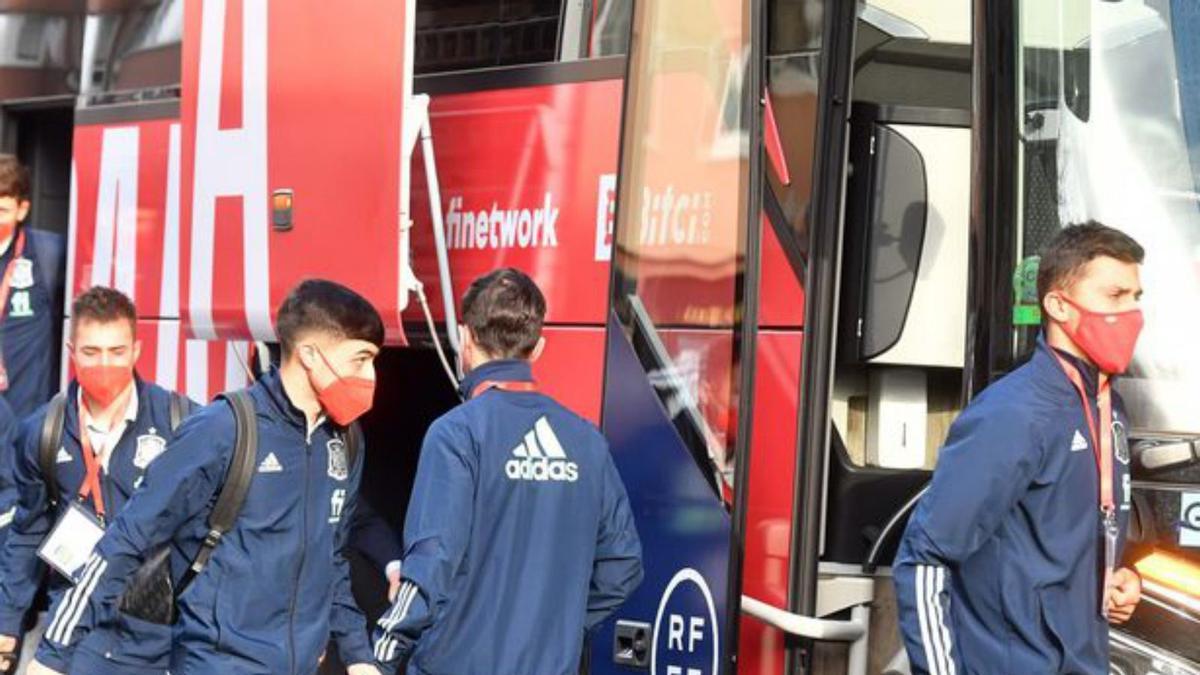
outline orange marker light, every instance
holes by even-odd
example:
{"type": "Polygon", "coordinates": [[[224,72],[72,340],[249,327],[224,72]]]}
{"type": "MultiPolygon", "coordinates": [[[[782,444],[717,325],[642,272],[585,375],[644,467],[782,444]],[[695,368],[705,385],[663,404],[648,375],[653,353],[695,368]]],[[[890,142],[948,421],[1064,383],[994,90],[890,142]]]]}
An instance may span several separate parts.
{"type": "Polygon", "coordinates": [[[1189,560],[1161,551],[1155,551],[1133,564],[1136,570],[1143,579],[1144,588],[1148,593],[1172,600],[1191,609],[1200,609],[1200,565],[1189,560]]]}

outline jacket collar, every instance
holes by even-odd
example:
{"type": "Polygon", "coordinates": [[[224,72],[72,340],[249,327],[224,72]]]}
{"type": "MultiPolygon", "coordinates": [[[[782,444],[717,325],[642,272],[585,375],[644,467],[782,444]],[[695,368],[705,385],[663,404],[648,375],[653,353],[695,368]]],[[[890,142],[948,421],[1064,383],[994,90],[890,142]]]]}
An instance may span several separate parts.
{"type": "Polygon", "coordinates": [[[269,372],[258,380],[254,386],[261,391],[273,409],[275,417],[307,434],[307,419],[303,411],[294,405],[288,396],[283,386],[281,374],[278,367],[273,366],[269,372]]]}
{"type": "Polygon", "coordinates": [[[1061,357],[1068,365],[1079,373],[1084,384],[1085,390],[1089,397],[1094,398],[1098,395],[1099,377],[1098,368],[1075,356],[1065,351],[1050,347],[1045,340],[1044,335],[1040,335],[1038,339],[1038,356],[1044,358],[1045,362],[1061,375],[1060,379],[1065,387],[1075,392],[1074,386],[1067,378],[1056,356],[1061,357]]]}
{"type": "Polygon", "coordinates": [[[487,362],[474,369],[464,377],[460,385],[459,390],[464,400],[470,399],[476,387],[486,381],[513,382],[533,382],[531,365],[528,361],[517,359],[501,359],[487,362]]]}

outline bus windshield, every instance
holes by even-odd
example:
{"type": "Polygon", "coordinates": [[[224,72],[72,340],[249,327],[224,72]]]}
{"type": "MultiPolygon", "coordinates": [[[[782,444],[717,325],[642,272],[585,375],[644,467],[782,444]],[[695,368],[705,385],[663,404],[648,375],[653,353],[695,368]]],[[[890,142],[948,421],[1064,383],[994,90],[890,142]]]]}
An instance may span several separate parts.
{"type": "MultiPolygon", "coordinates": [[[[1135,428],[1163,432],[1200,433],[1200,423],[1190,402],[1200,381],[1200,353],[1190,343],[1200,331],[1200,314],[1192,310],[1200,300],[1200,48],[1194,37],[1200,29],[1200,7],[1191,0],[1068,0],[1061,3],[1023,2],[1020,10],[1021,68],[1020,104],[1019,250],[1026,259],[1035,256],[1061,226],[1094,220],[1124,230],[1142,243],[1148,255],[1142,270],[1146,323],[1133,368],[1122,384],[1135,428]]],[[[1028,350],[1037,329],[1036,314],[1014,319],[1024,325],[1020,349],[1028,350]]]]}

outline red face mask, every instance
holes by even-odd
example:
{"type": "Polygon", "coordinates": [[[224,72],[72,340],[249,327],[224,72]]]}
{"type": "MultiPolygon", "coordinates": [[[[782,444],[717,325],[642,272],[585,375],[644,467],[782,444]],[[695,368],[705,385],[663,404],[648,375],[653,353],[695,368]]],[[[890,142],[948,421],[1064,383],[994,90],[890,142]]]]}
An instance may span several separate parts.
{"type": "Polygon", "coordinates": [[[1102,372],[1112,375],[1118,375],[1125,372],[1131,362],[1137,341],[1144,324],[1144,316],[1140,309],[1116,313],[1104,313],[1088,310],[1064,295],[1063,299],[1080,313],[1081,318],[1074,330],[1067,322],[1062,325],[1070,338],[1097,366],[1102,372]]]}
{"type": "Polygon", "coordinates": [[[109,406],[129,386],[133,378],[133,371],[129,366],[117,365],[91,365],[77,367],[77,380],[87,396],[103,406],[109,406]]]}
{"type": "Polygon", "coordinates": [[[15,224],[6,224],[4,225],[0,225],[0,243],[7,241],[14,235],[16,228],[15,224]]]}
{"type": "Polygon", "coordinates": [[[375,387],[375,380],[359,377],[342,377],[332,366],[323,353],[318,348],[317,352],[328,368],[336,376],[334,382],[322,389],[317,389],[318,400],[326,413],[340,426],[347,426],[369,410],[372,406],[375,387]]]}

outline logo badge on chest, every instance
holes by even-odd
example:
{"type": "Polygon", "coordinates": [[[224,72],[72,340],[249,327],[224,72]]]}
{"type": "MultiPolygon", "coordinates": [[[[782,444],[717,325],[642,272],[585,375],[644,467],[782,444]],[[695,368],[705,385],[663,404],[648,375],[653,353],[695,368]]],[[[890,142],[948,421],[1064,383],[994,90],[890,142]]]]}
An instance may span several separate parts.
{"type": "Polygon", "coordinates": [[[166,443],[165,439],[157,434],[155,429],[151,428],[148,434],[142,435],[137,438],[136,450],[133,462],[136,468],[143,470],[147,468],[150,463],[165,451],[166,447],[166,443]]]}
{"type": "Polygon", "coordinates": [[[29,289],[34,285],[33,266],[32,260],[22,257],[16,259],[13,263],[13,268],[11,280],[11,288],[18,290],[29,289]]]}
{"type": "Polygon", "coordinates": [[[328,468],[327,472],[329,477],[338,481],[344,481],[348,479],[349,471],[347,455],[345,445],[343,441],[335,438],[327,441],[328,468]]]}

